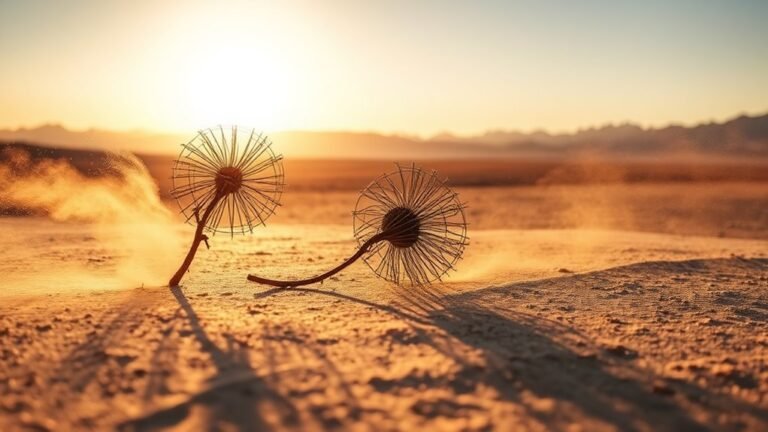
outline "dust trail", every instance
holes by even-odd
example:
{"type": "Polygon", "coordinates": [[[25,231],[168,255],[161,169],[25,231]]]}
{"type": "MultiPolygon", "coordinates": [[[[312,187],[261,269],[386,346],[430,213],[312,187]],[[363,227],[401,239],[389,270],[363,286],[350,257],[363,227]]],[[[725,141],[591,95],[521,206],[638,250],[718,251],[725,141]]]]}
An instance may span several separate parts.
{"type": "Polygon", "coordinates": [[[464,258],[457,263],[455,272],[448,275],[445,282],[493,284],[541,278],[560,277],[578,271],[592,270],[625,263],[615,249],[622,250],[626,248],[626,241],[622,243],[617,231],[580,228],[576,229],[506,230],[489,230],[469,234],[480,239],[477,243],[471,243],[464,258]],[[509,239],[504,243],[498,243],[497,238],[509,239]]]}
{"type": "MultiPolygon", "coordinates": [[[[16,276],[31,283],[37,279],[54,280],[58,273],[67,273],[66,278],[82,278],[82,285],[121,288],[163,284],[173,270],[175,263],[183,253],[183,240],[178,233],[178,224],[159,198],[157,187],[140,160],[129,154],[110,155],[106,171],[98,176],[86,176],[63,159],[48,159],[32,160],[24,150],[6,148],[2,156],[5,161],[0,167],[0,208],[15,208],[31,214],[46,216],[54,221],[71,223],[81,229],[84,235],[95,240],[96,246],[83,247],[82,240],[74,240],[68,245],[61,244],[70,240],[51,237],[51,247],[39,246],[41,251],[65,248],[68,252],[59,257],[63,265],[52,267],[43,261],[25,267],[30,273],[16,276]],[[101,264],[95,273],[93,262],[101,264]]],[[[29,247],[34,247],[32,240],[35,232],[31,229],[29,247]]],[[[16,232],[13,236],[27,236],[16,232]]]]}

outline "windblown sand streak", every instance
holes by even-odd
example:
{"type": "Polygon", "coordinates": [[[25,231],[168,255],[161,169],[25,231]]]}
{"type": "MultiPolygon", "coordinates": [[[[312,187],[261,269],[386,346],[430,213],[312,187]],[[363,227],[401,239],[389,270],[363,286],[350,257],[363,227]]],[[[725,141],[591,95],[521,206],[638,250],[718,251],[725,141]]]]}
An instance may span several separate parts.
{"type": "MultiPolygon", "coordinates": [[[[32,214],[43,215],[59,222],[86,224],[86,230],[105,252],[99,259],[110,269],[107,275],[100,275],[95,282],[101,286],[123,288],[162,283],[175,258],[180,255],[180,241],[173,216],[159,198],[156,186],[143,164],[130,154],[110,155],[109,173],[95,177],[87,177],[63,159],[45,159],[34,161],[23,151],[6,149],[6,164],[0,166],[0,207],[21,209],[32,214]]],[[[79,277],[93,272],[87,269],[47,268],[31,274],[25,274],[22,283],[28,286],[36,276],[49,280],[53,277],[65,277],[64,273],[79,277]]]]}

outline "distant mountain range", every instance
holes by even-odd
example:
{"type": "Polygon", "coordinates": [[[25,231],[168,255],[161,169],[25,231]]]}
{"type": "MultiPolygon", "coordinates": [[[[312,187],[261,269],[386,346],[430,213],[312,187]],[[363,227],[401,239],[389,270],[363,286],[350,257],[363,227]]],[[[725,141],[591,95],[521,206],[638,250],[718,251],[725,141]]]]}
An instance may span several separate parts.
{"type": "MultiPolygon", "coordinates": [[[[681,157],[702,156],[747,158],[768,157],[768,114],[758,116],[741,116],[722,123],[709,123],[688,127],[672,125],[664,128],[644,128],[631,124],[613,125],[582,130],[569,134],[529,133],[494,131],[482,135],[466,137],[443,134],[427,139],[373,133],[292,131],[270,134],[277,150],[288,156],[307,158],[396,159],[487,158],[525,156],[556,157],[590,156],[601,157],[681,157]]],[[[173,154],[179,150],[179,144],[193,138],[194,132],[186,135],[140,132],[118,132],[101,130],[71,131],[59,125],[46,125],[30,129],[0,130],[0,142],[13,143],[35,143],[54,147],[107,150],[125,150],[147,154],[173,154]]]]}

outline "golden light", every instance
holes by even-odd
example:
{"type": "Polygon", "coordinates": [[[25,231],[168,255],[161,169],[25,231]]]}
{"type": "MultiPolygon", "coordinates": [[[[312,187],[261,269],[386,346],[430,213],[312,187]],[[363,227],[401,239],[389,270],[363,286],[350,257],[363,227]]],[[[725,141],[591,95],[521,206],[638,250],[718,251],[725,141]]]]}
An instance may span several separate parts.
{"type": "Polygon", "coordinates": [[[232,9],[201,10],[182,18],[177,17],[158,39],[157,47],[147,47],[152,50],[156,74],[152,79],[160,84],[151,98],[162,105],[161,121],[181,129],[205,127],[218,124],[234,124],[251,125],[267,131],[288,127],[291,123],[290,113],[294,111],[299,100],[301,75],[291,49],[298,41],[289,39],[275,27],[281,21],[268,18],[266,10],[264,21],[254,22],[252,18],[247,19],[232,9]]]}
{"type": "Polygon", "coordinates": [[[238,47],[212,43],[210,47],[200,53],[201,62],[179,77],[181,99],[185,100],[184,114],[200,124],[221,123],[252,124],[264,129],[272,129],[283,126],[287,121],[285,116],[291,99],[292,77],[285,69],[279,57],[267,50],[255,50],[249,47],[238,47]]]}

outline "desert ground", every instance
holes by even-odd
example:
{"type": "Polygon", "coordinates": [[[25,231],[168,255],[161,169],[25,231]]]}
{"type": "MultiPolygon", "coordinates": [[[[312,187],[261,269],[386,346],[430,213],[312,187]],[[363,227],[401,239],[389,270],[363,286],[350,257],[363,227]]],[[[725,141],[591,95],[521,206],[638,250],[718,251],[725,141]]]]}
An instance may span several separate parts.
{"type": "Polygon", "coordinates": [[[0,257],[3,280],[0,305],[0,430],[525,430],[767,430],[768,421],[768,190],[764,183],[576,185],[458,189],[469,205],[470,245],[455,271],[441,283],[421,287],[395,286],[377,278],[362,261],[322,284],[290,289],[273,289],[246,281],[249,271],[271,277],[305,277],[329,268],[355,252],[349,218],[356,192],[286,192],[284,206],[271,222],[251,236],[212,236],[210,250],[201,249],[180,289],[160,286],[181,259],[192,229],[177,222],[161,230],[148,225],[63,223],[40,217],[0,218],[4,244],[0,257]]]}

